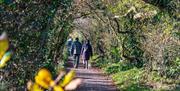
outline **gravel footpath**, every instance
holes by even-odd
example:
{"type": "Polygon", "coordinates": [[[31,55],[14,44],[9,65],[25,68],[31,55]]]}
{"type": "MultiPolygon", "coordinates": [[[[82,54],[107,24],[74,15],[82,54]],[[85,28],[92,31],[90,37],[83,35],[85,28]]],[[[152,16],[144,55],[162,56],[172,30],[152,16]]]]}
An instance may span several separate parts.
{"type": "MultiPolygon", "coordinates": [[[[83,66],[82,62],[81,64],[80,62],[79,68],[75,69],[76,71],[77,77],[81,78],[83,79],[83,83],[81,85],[76,91],[119,91],[113,83],[113,82],[109,77],[104,74],[103,73],[101,70],[93,68],[88,69],[84,69],[83,66]]],[[[73,69],[72,66],[67,69],[73,69]]]]}

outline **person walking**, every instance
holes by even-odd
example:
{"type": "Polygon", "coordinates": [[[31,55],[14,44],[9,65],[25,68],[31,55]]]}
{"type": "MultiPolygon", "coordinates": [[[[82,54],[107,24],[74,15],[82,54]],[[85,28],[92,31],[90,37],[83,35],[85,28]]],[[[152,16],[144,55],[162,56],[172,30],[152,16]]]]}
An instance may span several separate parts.
{"type": "Polygon", "coordinates": [[[93,54],[92,49],[92,47],[89,40],[87,40],[83,45],[81,52],[82,57],[84,66],[84,68],[88,69],[88,62],[90,58],[93,54]]]}
{"type": "Polygon", "coordinates": [[[71,37],[67,40],[66,47],[67,45],[67,50],[68,56],[71,56],[71,46],[72,48],[73,39],[71,37]]]}
{"type": "Polygon", "coordinates": [[[76,38],[72,45],[71,51],[71,55],[72,54],[74,58],[74,62],[73,63],[75,68],[78,68],[79,64],[79,60],[81,52],[82,45],[79,41],[79,38],[76,38]]]}

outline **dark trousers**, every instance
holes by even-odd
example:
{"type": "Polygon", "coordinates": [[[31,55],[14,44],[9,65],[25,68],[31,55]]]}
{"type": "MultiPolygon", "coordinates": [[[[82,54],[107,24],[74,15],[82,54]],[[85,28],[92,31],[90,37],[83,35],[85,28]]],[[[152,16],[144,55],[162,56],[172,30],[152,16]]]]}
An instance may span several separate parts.
{"type": "Polygon", "coordinates": [[[78,68],[79,64],[79,62],[80,54],[74,54],[74,67],[77,68],[78,68]]]}

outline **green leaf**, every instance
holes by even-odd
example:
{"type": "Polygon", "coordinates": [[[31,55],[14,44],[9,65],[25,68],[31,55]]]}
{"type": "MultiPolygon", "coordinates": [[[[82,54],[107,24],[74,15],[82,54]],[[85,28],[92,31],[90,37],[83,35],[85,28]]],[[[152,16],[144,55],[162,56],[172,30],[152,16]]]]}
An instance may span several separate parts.
{"type": "Polygon", "coordinates": [[[0,4],[4,3],[4,0],[0,0],[0,4]]]}

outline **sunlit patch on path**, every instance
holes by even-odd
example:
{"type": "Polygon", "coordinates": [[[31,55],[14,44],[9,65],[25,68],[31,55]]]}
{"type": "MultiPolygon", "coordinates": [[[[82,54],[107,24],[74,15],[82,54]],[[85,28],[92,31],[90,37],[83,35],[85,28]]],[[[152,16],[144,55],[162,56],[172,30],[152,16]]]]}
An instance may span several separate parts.
{"type": "MultiPolygon", "coordinates": [[[[82,84],[76,91],[120,91],[118,90],[117,89],[110,78],[103,74],[102,71],[99,70],[94,68],[86,69],[84,69],[82,63],[80,63],[80,65],[78,69],[76,69],[77,74],[77,78],[78,77],[83,79],[83,83],[82,84]]],[[[72,69],[72,67],[67,68],[70,69],[72,69]]]]}

